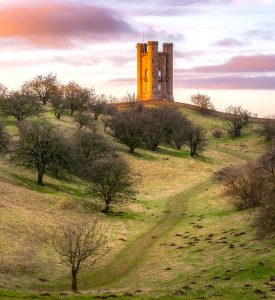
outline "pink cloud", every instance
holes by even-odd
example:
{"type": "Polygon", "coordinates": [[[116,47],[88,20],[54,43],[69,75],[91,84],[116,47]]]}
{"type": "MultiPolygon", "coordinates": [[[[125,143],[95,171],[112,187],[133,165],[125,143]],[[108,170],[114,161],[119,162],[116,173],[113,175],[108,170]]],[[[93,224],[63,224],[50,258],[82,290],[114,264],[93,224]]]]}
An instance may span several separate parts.
{"type": "Polygon", "coordinates": [[[216,42],[210,45],[222,47],[240,47],[244,46],[244,43],[241,42],[235,39],[231,38],[227,38],[216,42]]]}
{"type": "Polygon", "coordinates": [[[87,5],[57,4],[43,4],[25,7],[21,6],[10,6],[0,9],[0,39],[9,39],[13,38],[25,41],[33,45],[39,46],[56,47],[71,47],[79,41],[94,41],[115,40],[134,35],[135,31],[118,13],[113,10],[96,6],[87,5]]]}
{"type": "Polygon", "coordinates": [[[237,56],[232,58],[227,62],[223,64],[217,65],[212,65],[196,67],[189,69],[177,69],[176,72],[178,74],[185,74],[186,72],[191,73],[246,73],[258,73],[275,72],[275,55],[253,55],[251,56],[237,56]]]}
{"type": "Polygon", "coordinates": [[[207,78],[203,77],[199,78],[176,79],[175,86],[179,88],[188,88],[192,89],[196,88],[211,89],[239,89],[262,90],[275,90],[275,76],[259,76],[255,77],[243,76],[226,76],[224,77],[211,77],[207,78]]]}

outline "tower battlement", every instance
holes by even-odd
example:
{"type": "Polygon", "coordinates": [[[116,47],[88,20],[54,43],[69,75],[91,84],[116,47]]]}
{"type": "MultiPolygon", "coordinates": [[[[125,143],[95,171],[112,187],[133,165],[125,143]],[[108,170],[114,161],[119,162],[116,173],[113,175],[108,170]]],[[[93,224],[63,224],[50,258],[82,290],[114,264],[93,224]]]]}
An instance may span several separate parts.
{"type": "Polygon", "coordinates": [[[161,100],[174,101],[173,94],[173,43],[163,43],[163,51],[161,52],[158,51],[158,41],[148,41],[148,43],[138,43],[136,47],[137,49],[137,101],[156,100],[161,100]]]}

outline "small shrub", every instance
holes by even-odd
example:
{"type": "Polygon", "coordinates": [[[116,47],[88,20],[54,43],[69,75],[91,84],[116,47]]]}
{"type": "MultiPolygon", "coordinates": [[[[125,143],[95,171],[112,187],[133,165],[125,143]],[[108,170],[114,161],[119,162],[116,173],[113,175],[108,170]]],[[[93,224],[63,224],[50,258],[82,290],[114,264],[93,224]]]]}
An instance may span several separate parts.
{"type": "Polygon", "coordinates": [[[223,131],[219,129],[215,129],[212,133],[212,135],[214,138],[218,138],[218,139],[223,137],[224,135],[223,136],[223,131]]]}

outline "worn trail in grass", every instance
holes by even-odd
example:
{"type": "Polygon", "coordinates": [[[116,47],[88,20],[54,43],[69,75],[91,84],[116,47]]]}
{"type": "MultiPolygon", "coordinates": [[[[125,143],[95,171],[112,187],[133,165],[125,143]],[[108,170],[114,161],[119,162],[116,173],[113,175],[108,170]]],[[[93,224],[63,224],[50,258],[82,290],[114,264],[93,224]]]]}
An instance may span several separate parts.
{"type": "Polygon", "coordinates": [[[118,254],[109,264],[99,271],[89,276],[90,282],[90,287],[105,287],[116,283],[138,267],[146,259],[146,255],[155,243],[159,242],[159,238],[164,234],[167,234],[183,217],[185,202],[195,195],[199,194],[209,187],[213,184],[209,179],[207,181],[200,183],[189,189],[169,199],[166,207],[166,211],[163,212],[164,216],[155,226],[135,240],[122,250],[118,254]]]}

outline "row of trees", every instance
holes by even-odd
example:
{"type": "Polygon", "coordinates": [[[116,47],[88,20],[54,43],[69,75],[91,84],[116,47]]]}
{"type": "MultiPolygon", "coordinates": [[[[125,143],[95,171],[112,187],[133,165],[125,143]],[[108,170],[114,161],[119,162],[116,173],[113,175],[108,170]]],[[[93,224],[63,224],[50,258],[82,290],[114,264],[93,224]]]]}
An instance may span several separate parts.
{"type": "Polygon", "coordinates": [[[44,185],[43,178],[46,173],[59,177],[64,177],[73,175],[81,178],[88,183],[91,194],[102,199],[104,203],[103,212],[109,212],[110,204],[115,203],[122,203],[134,198],[136,191],[136,177],[131,171],[126,161],[119,157],[114,148],[103,136],[92,130],[78,131],[72,136],[67,135],[59,129],[49,124],[33,124],[26,121],[18,123],[19,135],[17,140],[11,140],[5,130],[3,125],[0,126],[0,152],[9,151],[11,158],[19,163],[36,171],[37,175],[37,185],[44,185]]]}
{"type": "Polygon", "coordinates": [[[110,126],[116,138],[122,143],[128,146],[130,152],[133,153],[136,148],[143,146],[150,150],[157,150],[161,143],[173,145],[179,150],[181,149],[184,144],[188,145],[192,156],[197,155],[206,145],[207,140],[204,130],[200,127],[191,123],[181,112],[172,106],[165,106],[157,108],[148,108],[141,106],[137,106],[132,109],[120,111],[115,114],[110,121],[110,126]]]}
{"type": "Polygon", "coordinates": [[[275,151],[273,150],[265,154],[255,161],[247,163],[246,165],[240,167],[230,168],[226,168],[216,173],[216,178],[222,181],[225,187],[226,193],[232,196],[232,203],[237,210],[253,209],[254,213],[254,223],[258,230],[259,236],[263,237],[268,236],[275,237],[275,200],[274,202],[275,194],[275,151]]]}
{"type": "Polygon", "coordinates": [[[77,82],[72,81],[67,84],[63,84],[59,83],[55,75],[49,74],[47,75],[40,75],[31,80],[26,82],[17,90],[13,91],[9,91],[4,85],[0,84],[0,109],[4,114],[14,116],[19,122],[33,115],[39,115],[42,111],[42,107],[48,103],[52,105],[56,118],[61,119],[65,112],[69,111],[70,115],[74,115],[77,110],[80,114],[86,111],[92,112],[96,121],[100,115],[109,113],[107,109],[106,103],[117,100],[111,96],[107,97],[105,94],[97,95],[93,88],[83,88],[77,82]]]}

